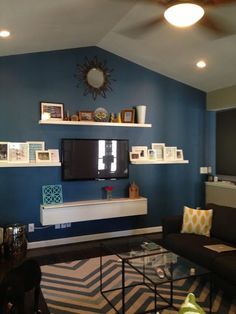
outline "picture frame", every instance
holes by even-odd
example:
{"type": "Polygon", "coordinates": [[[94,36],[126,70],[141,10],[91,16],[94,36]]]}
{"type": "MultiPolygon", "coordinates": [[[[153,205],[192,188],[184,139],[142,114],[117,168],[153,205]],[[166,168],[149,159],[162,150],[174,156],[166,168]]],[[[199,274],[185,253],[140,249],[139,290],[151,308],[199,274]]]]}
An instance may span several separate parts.
{"type": "Polygon", "coordinates": [[[179,160],[184,160],[183,151],[182,149],[177,149],[176,152],[176,159],[179,160]]]}
{"type": "Polygon", "coordinates": [[[43,150],[39,151],[36,151],[36,163],[47,162],[51,162],[51,155],[49,151],[47,150],[43,150]]]}
{"type": "Polygon", "coordinates": [[[133,109],[125,109],[121,111],[121,119],[122,123],[134,123],[135,114],[135,110],[133,109]]]}
{"type": "Polygon", "coordinates": [[[0,142],[0,162],[8,162],[9,158],[8,143],[9,142],[0,142]]]}
{"type": "Polygon", "coordinates": [[[8,144],[9,162],[18,163],[29,163],[29,144],[25,142],[9,142],[8,144]]]}
{"type": "Polygon", "coordinates": [[[147,152],[148,156],[148,159],[151,160],[156,160],[156,150],[152,149],[148,149],[148,154],[147,152]]]}
{"type": "Polygon", "coordinates": [[[29,162],[36,162],[36,151],[45,150],[45,142],[43,141],[28,141],[25,143],[28,143],[29,147],[29,162]]]}
{"type": "Polygon", "coordinates": [[[59,121],[63,120],[64,114],[64,104],[62,103],[54,103],[46,102],[42,102],[40,103],[41,115],[41,120],[52,120],[59,121]]]}
{"type": "Polygon", "coordinates": [[[147,159],[147,153],[148,149],[147,146],[133,146],[132,148],[132,152],[139,152],[140,154],[140,159],[145,160],[143,159],[147,159]]]}
{"type": "Polygon", "coordinates": [[[177,147],[166,147],[165,145],[164,150],[164,160],[171,161],[177,160],[176,159],[176,153],[177,147]]]}
{"type": "Polygon", "coordinates": [[[49,152],[51,156],[51,162],[60,162],[59,151],[58,149],[48,149],[49,152]]]}
{"type": "Polygon", "coordinates": [[[140,160],[140,152],[130,152],[130,161],[133,161],[140,160]]]}
{"type": "Polygon", "coordinates": [[[93,111],[80,111],[79,114],[79,120],[82,121],[94,121],[93,115],[93,111]]]}
{"type": "Polygon", "coordinates": [[[164,158],[164,150],[165,144],[163,143],[152,143],[152,150],[153,148],[156,152],[156,159],[159,160],[163,160],[164,158]]]}

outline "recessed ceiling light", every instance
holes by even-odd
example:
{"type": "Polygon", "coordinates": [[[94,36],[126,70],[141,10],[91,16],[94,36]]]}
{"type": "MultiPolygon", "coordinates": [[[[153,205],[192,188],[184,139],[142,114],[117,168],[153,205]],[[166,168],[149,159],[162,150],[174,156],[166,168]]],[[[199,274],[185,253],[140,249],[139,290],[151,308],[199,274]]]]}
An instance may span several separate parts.
{"type": "Polygon", "coordinates": [[[186,27],[190,26],[194,24],[202,18],[204,14],[204,10],[201,6],[191,3],[184,3],[180,4],[174,5],[170,7],[164,12],[164,16],[167,21],[171,24],[178,27],[186,27]]]}
{"type": "Polygon", "coordinates": [[[206,62],[203,60],[201,60],[197,62],[196,65],[198,68],[205,68],[206,66],[206,62]]]}
{"type": "Polygon", "coordinates": [[[0,33],[0,37],[4,37],[3,38],[10,36],[10,32],[6,30],[1,30],[0,33]]]}

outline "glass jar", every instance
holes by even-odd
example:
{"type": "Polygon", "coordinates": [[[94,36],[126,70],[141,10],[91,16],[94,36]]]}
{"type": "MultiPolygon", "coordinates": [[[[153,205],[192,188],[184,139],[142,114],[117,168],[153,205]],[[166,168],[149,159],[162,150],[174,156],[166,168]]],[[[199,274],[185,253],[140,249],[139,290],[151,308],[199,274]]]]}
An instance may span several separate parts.
{"type": "Polygon", "coordinates": [[[112,191],[110,190],[106,190],[107,201],[108,200],[112,200],[112,191]]]}

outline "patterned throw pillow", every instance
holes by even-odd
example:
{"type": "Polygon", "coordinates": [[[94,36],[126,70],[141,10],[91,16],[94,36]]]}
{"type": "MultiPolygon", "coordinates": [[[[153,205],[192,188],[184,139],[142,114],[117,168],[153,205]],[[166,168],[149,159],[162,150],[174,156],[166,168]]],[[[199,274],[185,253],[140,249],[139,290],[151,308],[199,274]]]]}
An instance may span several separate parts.
{"type": "Polygon", "coordinates": [[[213,209],[206,210],[196,209],[190,208],[185,206],[184,209],[183,221],[181,233],[190,233],[208,236],[210,236],[210,232],[212,224],[213,209]]]}

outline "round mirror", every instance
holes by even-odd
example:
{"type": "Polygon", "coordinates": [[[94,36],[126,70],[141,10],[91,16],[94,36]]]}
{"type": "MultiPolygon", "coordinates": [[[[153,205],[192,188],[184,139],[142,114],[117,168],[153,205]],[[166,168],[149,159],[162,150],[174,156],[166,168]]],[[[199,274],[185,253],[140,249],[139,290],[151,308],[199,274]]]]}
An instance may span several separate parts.
{"type": "Polygon", "coordinates": [[[109,70],[106,65],[106,61],[102,62],[98,61],[97,57],[90,60],[86,57],[84,64],[77,64],[76,73],[75,75],[79,82],[77,86],[80,87],[81,83],[83,84],[84,88],[84,95],[91,93],[94,100],[95,100],[97,96],[101,96],[105,98],[108,91],[112,91],[111,82],[116,80],[111,78],[111,74],[113,70],[109,70]]]}
{"type": "Polygon", "coordinates": [[[87,74],[87,80],[88,84],[95,88],[102,88],[100,87],[104,84],[105,80],[104,74],[102,70],[98,68],[93,68],[89,70],[87,74]]]}

